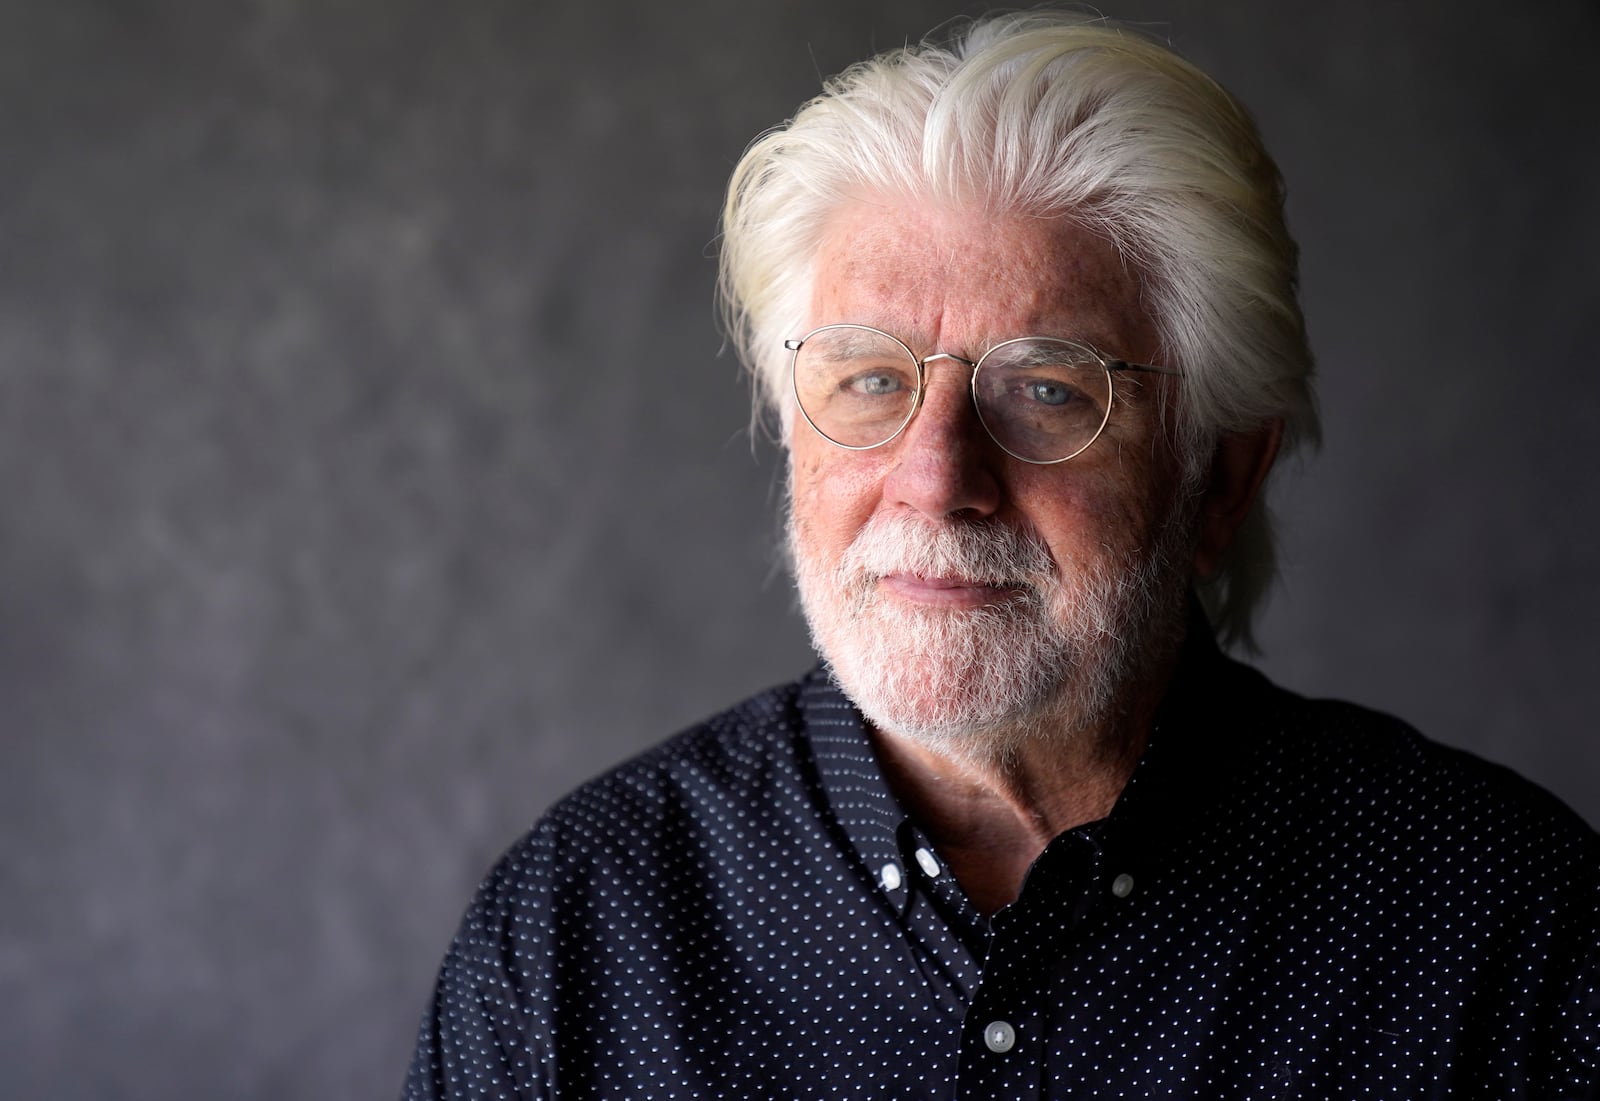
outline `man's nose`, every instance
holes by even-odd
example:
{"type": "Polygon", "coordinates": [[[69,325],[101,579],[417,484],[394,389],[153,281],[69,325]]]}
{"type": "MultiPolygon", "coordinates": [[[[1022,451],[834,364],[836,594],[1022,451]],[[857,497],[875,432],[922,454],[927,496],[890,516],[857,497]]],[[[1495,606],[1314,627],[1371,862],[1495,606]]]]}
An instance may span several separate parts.
{"type": "Polygon", "coordinates": [[[992,516],[1001,503],[1000,452],[975,412],[970,383],[972,366],[950,356],[928,361],[924,371],[924,391],[919,410],[897,440],[888,446],[894,449],[894,464],[885,480],[883,492],[889,503],[906,505],[936,520],[963,512],[973,516],[992,516]]]}

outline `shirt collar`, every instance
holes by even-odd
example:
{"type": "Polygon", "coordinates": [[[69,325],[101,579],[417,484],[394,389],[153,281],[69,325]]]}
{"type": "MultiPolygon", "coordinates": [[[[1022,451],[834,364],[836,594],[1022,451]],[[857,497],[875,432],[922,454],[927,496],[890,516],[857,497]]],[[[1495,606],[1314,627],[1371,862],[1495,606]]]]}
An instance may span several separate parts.
{"type": "Polygon", "coordinates": [[[870,743],[862,716],[842,693],[824,666],[818,666],[801,682],[800,707],[823,796],[847,842],[861,858],[869,875],[897,902],[903,899],[905,876],[895,835],[906,815],[889,790],[870,743]]]}
{"type": "Polygon", "coordinates": [[[1120,847],[1146,848],[1145,842],[1170,837],[1211,806],[1239,771],[1241,759],[1257,733],[1241,717],[1258,713],[1249,701],[1260,696],[1267,683],[1259,673],[1226,657],[1216,644],[1209,622],[1197,610],[1193,615],[1175,672],[1155,719],[1148,745],[1106,822],[1107,841],[1120,847]]]}

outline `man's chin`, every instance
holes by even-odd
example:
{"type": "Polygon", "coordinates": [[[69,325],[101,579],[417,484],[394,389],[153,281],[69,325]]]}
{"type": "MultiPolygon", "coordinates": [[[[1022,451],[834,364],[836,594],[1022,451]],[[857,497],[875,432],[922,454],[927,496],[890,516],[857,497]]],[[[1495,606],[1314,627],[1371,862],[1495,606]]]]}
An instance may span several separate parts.
{"type": "Polygon", "coordinates": [[[1075,677],[1058,662],[1034,662],[1029,669],[1007,661],[1000,670],[975,655],[958,653],[938,660],[902,659],[897,670],[857,658],[829,664],[836,682],[871,724],[884,733],[904,738],[943,755],[990,759],[1006,756],[1027,740],[1068,732],[1091,721],[1097,711],[1093,701],[1073,699],[1075,677]]]}

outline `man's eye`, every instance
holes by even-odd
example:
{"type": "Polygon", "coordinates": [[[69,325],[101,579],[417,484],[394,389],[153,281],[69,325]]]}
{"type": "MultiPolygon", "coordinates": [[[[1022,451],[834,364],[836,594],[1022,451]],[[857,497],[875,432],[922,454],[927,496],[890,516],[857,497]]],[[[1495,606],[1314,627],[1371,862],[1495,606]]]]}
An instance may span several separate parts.
{"type": "Polygon", "coordinates": [[[1023,387],[1023,393],[1031,401],[1050,406],[1061,406],[1073,400],[1077,393],[1074,388],[1052,380],[1041,379],[1027,381],[1023,387]]]}
{"type": "Polygon", "coordinates": [[[849,383],[849,388],[858,393],[868,396],[882,396],[894,393],[901,389],[901,380],[892,374],[876,373],[869,373],[856,376],[849,383]]]}

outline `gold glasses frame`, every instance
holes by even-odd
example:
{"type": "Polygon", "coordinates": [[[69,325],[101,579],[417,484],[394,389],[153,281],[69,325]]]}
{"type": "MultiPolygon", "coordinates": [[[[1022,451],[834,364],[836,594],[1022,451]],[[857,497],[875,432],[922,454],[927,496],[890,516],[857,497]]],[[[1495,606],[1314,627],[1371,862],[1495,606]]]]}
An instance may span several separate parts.
{"type": "Polygon", "coordinates": [[[1053,465],[1070,460],[1089,448],[1101,435],[1110,419],[1115,400],[1114,372],[1142,372],[1181,377],[1182,371],[1176,367],[1129,362],[1109,357],[1083,340],[1049,336],[1028,336],[1009,339],[993,345],[976,361],[942,351],[919,358],[905,342],[889,333],[871,326],[849,323],[818,326],[800,337],[784,340],[784,346],[790,353],[789,374],[796,405],[805,421],[819,436],[838,447],[855,451],[871,450],[889,443],[900,436],[919,411],[927,388],[926,365],[937,360],[951,360],[971,369],[969,384],[975,411],[986,432],[1005,453],[1021,461],[1036,465],[1053,465]],[[1020,454],[1008,447],[984,418],[978,387],[978,377],[985,363],[999,350],[1035,340],[1056,343],[1082,351],[1099,364],[1106,374],[1108,396],[1100,423],[1087,441],[1068,454],[1054,459],[1039,459],[1020,454]],[[902,349],[917,370],[917,388],[906,416],[885,439],[866,445],[849,444],[836,440],[815,423],[801,396],[796,366],[802,346],[820,334],[839,330],[855,330],[886,338],[902,349]]]}

